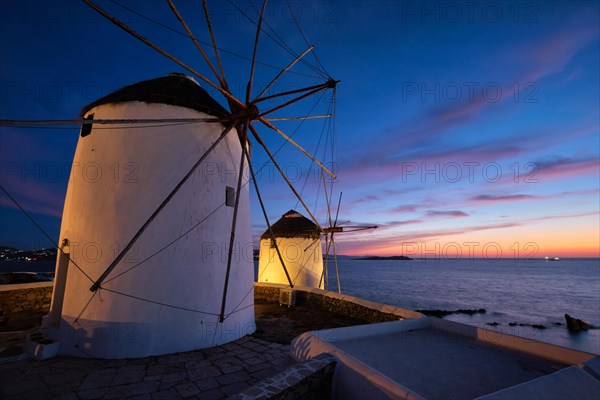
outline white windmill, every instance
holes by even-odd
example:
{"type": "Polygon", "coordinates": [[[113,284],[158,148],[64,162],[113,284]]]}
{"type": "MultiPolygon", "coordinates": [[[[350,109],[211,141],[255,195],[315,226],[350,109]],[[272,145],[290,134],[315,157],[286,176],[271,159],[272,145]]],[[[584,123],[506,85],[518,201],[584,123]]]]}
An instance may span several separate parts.
{"type": "Polygon", "coordinates": [[[135,83],[98,100],[82,109],[82,126],[73,165],[94,165],[100,172],[115,167],[137,172],[132,179],[73,180],[68,187],[61,228],[54,292],[50,313],[45,319],[46,334],[60,343],[60,354],[104,358],[140,357],[210,347],[234,340],[254,331],[252,253],[247,176],[251,177],[269,232],[273,235],[250,158],[250,138],[260,146],[318,227],[316,220],[262,138],[258,126],[274,132],[298,149],[332,177],[333,173],[274,124],[270,114],[318,93],[335,89],[338,82],[327,75],[317,84],[270,95],[266,94],[280,78],[313,50],[313,45],[297,55],[256,95],[253,87],[257,53],[266,7],[265,0],[259,13],[248,81],[244,97],[240,99],[229,89],[205,0],[203,6],[216,63],[211,60],[172,1],[167,0],[170,8],[216,78],[217,83],[144,37],[91,1],[83,1],[114,24],[182,67],[191,77],[176,74],[135,83]],[[229,173],[224,177],[203,174],[202,166],[208,163],[221,166],[229,173]],[[224,110],[196,81],[222,94],[230,110],[224,110]],[[282,102],[265,110],[259,109],[267,100],[282,102]],[[242,256],[246,248],[250,256],[242,256]]]}

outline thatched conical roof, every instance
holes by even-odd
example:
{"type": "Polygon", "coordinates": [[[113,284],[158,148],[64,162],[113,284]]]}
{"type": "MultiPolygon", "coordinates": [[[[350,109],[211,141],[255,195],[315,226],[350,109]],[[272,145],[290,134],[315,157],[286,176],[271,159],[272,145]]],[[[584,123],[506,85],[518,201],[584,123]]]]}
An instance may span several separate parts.
{"type": "Polygon", "coordinates": [[[143,81],[130,85],[126,86],[83,107],[79,114],[82,118],[88,111],[97,106],[105,104],[130,102],[135,101],[164,104],[190,108],[215,117],[224,117],[230,114],[202,88],[193,80],[180,73],[173,73],[166,76],[143,81]]]}
{"type": "MultiPolygon", "coordinates": [[[[271,227],[275,237],[284,238],[291,238],[295,237],[316,239],[320,237],[321,232],[316,224],[295,210],[291,210],[286,213],[276,222],[271,227]]],[[[268,239],[272,237],[267,229],[261,236],[261,239],[268,239]]]]}

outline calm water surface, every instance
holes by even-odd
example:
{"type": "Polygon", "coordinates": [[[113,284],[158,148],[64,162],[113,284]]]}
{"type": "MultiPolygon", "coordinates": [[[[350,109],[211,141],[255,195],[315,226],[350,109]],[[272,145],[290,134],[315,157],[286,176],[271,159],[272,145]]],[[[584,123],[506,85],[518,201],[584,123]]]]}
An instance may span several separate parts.
{"type": "MultiPolygon", "coordinates": [[[[497,330],[508,333],[600,354],[600,328],[575,334],[568,333],[564,318],[565,312],[599,328],[600,326],[600,259],[565,259],[558,262],[550,262],[543,260],[483,259],[450,261],[446,260],[377,261],[361,260],[340,260],[340,277],[342,292],[375,301],[410,309],[438,309],[455,310],[463,308],[485,308],[488,312],[471,316],[458,314],[445,317],[447,319],[497,330]],[[509,327],[508,323],[545,325],[548,329],[542,330],[524,326],[509,327]],[[496,328],[486,324],[494,322],[499,323],[496,328]]],[[[330,289],[336,290],[334,274],[330,272],[330,289]]]]}

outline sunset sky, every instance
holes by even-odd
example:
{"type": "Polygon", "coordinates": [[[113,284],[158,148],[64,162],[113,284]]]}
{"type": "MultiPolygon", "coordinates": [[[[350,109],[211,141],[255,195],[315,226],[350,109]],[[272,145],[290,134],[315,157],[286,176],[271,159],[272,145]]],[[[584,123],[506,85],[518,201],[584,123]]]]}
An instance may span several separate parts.
{"type": "MultiPolygon", "coordinates": [[[[316,51],[305,58],[312,65],[323,65],[329,75],[338,80],[334,144],[332,151],[327,119],[277,123],[286,132],[323,162],[334,163],[338,177],[333,187],[334,212],[339,194],[343,191],[339,223],[379,225],[377,230],[336,235],[340,253],[350,255],[396,255],[456,257],[600,257],[600,5],[593,1],[493,1],[489,2],[381,1],[274,1],[268,5],[265,22],[296,54],[307,49],[304,33],[316,51]],[[290,6],[302,28],[295,25],[290,6]]],[[[127,84],[185,70],[126,34],[79,1],[37,2],[8,1],[0,2],[0,119],[75,119],[83,106],[127,84]]],[[[30,128],[0,127],[0,182],[53,238],[58,239],[63,204],[79,128],[30,128]]],[[[165,1],[127,0],[117,2],[98,0],[98,4],[150,39],[212,78],[194,45],[175,31],[183,31],[165,1]],[[164,25],[157,24],[121,7],[120,3],[164,25]]],[[[219,48],[251,58],[255,29],[256,11],[248,2],[213,2],[209,2],[219,48]]],[[[305,156],[288,144],[277,153],[278,159],[323,225],[328,221],[320,176],[305,156]]],[[[0,245],[28,248],[49,246],[49,242],[2,192],[0,196],[0,245]]],[[[272,222],[292,208],[306,214],[284,183],[267,163],[258,180],[272,222]]],[[[255,88],[264,87],[293,57],[266,35],[259,46],[255,88]]],[[[243,97],[250,67],[248,60],[222,52],[227,78],[236,96],[243,97]]],[[[209,41],[200,2],[175,1],[200,40],[209,41]]],[[[316,72],[301,63],[275,87],[280,91],[318,83],[316,72]]],[[[327,113],[332,98],[309,97],[302,104],[277,112],[280,117],[327,113]]],[[[251,205],[253,230],[258,236],[266,227],[255,195],[251,205]]],[[[276,133],[261,128],[260,132],[274,151],[284,143],[276,133]]],[[[268,157],[255,145],[252,163],[258,167],[264,165],[268,157]]],[[[215,90],[208,90],[223,105],[227,104],[215,90]]]]}

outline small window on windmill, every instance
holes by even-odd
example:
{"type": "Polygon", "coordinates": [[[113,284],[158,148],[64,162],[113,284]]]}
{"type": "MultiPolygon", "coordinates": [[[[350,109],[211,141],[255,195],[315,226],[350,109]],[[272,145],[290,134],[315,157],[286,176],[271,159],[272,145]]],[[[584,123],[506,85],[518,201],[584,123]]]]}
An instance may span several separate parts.
{"type": "Polygon", "coordinates": [[[233,187],[226,186],[226,206],[230,207],[234,207],[235,203],[235,191],[233,187]]]}
{"type": "MultiPolygon", "coordinates": [[[[89,135],[90,133],[91,135],[92,127],[93,123],[83,123],[82,126],[81,133],[81,137],[84,137],[89,135]]],[[[91,114],[86,117],[85,116],[85,120],[93,120],[94,118],[94,114],[91,114]]]]}

